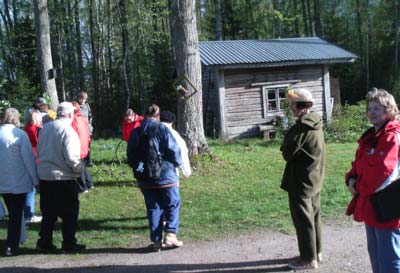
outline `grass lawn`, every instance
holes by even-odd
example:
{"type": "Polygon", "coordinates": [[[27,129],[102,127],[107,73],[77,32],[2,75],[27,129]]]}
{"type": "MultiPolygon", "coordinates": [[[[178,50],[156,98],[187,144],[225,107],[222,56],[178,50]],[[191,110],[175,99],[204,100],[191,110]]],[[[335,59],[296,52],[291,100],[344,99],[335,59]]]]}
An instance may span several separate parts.
{"type": "MultiPolygon", "coordinates": [[[[180,231],[179,236],[184,240],[200,239],[205,240],[231,233],[248,232],[258,229],[267,228],[288,232],[293,231],[288,209],[286,192],[280,190],[280,181],[285,164],[279,150],[279,143],[273,141],[267,142],[257,139],[239,140],[232,144],[222,144],[217,141],[210,140],[209,144],[215,159],[206,156],[196,159],[196,169],[190,179],[182,179],[180,184],[182,202],[180,231]]],[[[95,184],[95,189],[86,194],[80,194],[80,208],[79,229],[77,235],[79,241],[86,244],[90,248],[140,247],[149,242],[149,235],[143,198],[139,190],[135,185],[131,169],[125,164],[119,161],[114,152],[118,139],[97,140],[92,143],[92,155],[95,165],[90,168],[95,184]]],[[[342,219],[350,197],[344,184],[344,174],[349,168],[357,146],[353,144],[327,144],[327,172],[322,197],[322,213],[325,220],[342,219]]],[[[29,240],[24,246],[28,248],[34,248],[38,236],[39,224],[31,224],[28,232],[29,240]]],[[[6,238],[6,225],[4,219],[0,224],[0,239],[6,238]]],[[[59,224],[55,233],[55,243],[60,246],[61,237],[59,224]]],[[[119,149],[123,151],[126,147],[124,142],[119,149]]]]}

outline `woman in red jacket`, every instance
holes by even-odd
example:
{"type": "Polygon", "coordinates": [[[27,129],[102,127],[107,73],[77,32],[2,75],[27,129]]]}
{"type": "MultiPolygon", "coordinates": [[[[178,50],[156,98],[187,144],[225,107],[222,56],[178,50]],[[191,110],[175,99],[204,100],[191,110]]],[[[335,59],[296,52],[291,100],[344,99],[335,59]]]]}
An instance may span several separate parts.
{"type": "Polygon", "coordinates": [[[89,163],[88,157],[90,148],[90,140],[91,140],[88,120],[81,114],[80,107],[78,102],[75,101],[72,103],[75,109],[74,112],[74,117],[72,122],[72,126],[79,136],[81,147],[80,157],[83,162],[83,165],[79,183],[81,192],[86,192],[90,189],[94,188],[93,182],[87,167],[89,163]]]}
{"type": "Polygon", "coordinates": [[[353,214],[354,220],[365,223],[367,237],[368,249],[372,267],[374,273],[400,273],[400,219],[396,219],[388,222],[378,222],[370,198],[375,193],[381,190],[399,177],[399,139],[400,133],[399,112],[393,96],[383,89],[375,89],[367,93],[367,105],[366,114],[372,126],[362,135],[358,141],[359,145],[351,169],[346,175],[346,181],[349,190],[354,196],[352,201],[349,206],[347,213],[353,214]]]}
{"type": "Polygon", "coordinates": [[[133,129],[140,127],[140,125],[144,117],[137,114],[131,109],[128,109],[126,112],[123,124],[122,126],[123,140],[127,142],[133,129]]]}

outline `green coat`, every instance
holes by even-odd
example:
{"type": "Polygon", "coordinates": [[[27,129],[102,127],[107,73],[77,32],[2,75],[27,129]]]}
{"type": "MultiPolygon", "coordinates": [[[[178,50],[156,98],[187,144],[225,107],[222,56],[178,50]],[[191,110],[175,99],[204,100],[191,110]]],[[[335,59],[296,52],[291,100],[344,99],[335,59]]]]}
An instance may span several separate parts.
{"type": "Polygon", "coordinates": [[[290,128],[285,136],[281,149],[284,160],[287,161],[281,184],[281,188],[293,194],[303,197],[311,197],[321,191],[324,177],[325,167],[325,143],[322,129],[323,125],[321,117],[315,113],[308,113],[299,118],[294,125],[290,128]]]}

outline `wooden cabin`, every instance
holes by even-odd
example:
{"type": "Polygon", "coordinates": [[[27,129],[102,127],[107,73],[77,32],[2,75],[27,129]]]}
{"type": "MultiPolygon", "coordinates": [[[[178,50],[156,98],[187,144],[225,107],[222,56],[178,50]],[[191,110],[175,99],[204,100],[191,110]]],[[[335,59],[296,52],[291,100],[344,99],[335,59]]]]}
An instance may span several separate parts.
{"type": "Polygon", "coordinates": [[[327,122],[331,121],[333,99],[331,98],[329,68],[329,64],[352,62],[356,59],[356,55],[317,37],[295,38],[259,40],[204,41],[199,43],[200,55],[202,64],[204,124],[207,135],[218,136],[224,140],[240,137],[246,137],[260,135],[260,129],[264,125],[273,124],[277,117],[284,117],[287,109],[286,94],[288,86],[295,89],[301,87],[309,89],[312,93],[315,101],[313,110],[326,117],[327,122]]]}

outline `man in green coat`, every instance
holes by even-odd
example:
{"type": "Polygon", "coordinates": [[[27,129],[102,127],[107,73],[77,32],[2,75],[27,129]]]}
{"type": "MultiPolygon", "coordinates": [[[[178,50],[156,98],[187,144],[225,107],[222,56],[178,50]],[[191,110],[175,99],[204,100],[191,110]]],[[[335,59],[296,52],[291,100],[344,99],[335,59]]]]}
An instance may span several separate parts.
{"type": "Polygon", "coordinates": [[[298,89],[288,91],[288,96],[292,113],[297,119],[295,124],[290,128],[285,136],[281,149],[286,165],[281,184],[281,188],[288,192],[289,205],[291,215],[296,231],[300,255],[299,259],[287,265],[292,269],[298,270],[318,268],[318,262],[322,261],[321,247],[320,193],[323,184],[325,164],[325,145],[322,128],[323,124],[321,117],[317,114],[311,111],[313,100],[311,92],[306,89],[298,89]]]}

